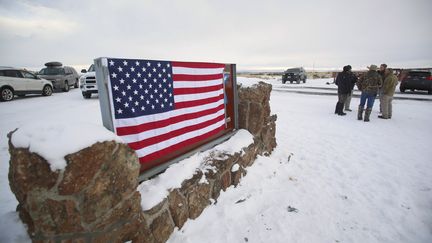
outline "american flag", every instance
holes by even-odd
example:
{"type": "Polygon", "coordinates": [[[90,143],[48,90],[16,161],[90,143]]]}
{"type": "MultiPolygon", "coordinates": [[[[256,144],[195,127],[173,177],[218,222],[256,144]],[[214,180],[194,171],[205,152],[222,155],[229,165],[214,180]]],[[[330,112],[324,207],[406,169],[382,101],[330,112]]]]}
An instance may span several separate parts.
{"type": "Polygon", "coordinates": [[[143,60],[119,59],[108,59],[108,65],[113,118],[113,123],[116,133],[138,154],[141,165],[188,146],[192,146],[221,132],[225,127],[225,113],[223,79],[223,71],[226,64],[143,60]]]}

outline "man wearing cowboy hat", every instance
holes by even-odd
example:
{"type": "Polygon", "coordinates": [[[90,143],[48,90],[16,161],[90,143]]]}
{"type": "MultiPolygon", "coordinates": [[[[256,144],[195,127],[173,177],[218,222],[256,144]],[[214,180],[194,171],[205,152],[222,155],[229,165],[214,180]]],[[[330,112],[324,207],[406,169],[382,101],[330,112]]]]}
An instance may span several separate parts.
{"type": "Polygon", "coordinates": [[[363,75],[357,83],[358,88],[361,92],[360,104],[358,110],[358,120],[362,120],[363,113],[365,104],[367,104],[364,119],[365,122],[369,122],[369,120],[373,105],[379,89],[382,84],[382,80],[381,76],[377,72],[378,67],[375,65],[371,65],[368,67],[369,71],[364,75],[363,75]]]}

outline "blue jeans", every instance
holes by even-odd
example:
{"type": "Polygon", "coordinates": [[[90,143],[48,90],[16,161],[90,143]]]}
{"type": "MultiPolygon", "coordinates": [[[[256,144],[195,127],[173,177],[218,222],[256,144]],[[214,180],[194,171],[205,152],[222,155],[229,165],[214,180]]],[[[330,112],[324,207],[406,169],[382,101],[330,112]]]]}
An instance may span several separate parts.
{"type": "Polygon", "coordinates": [[[372,109],[375,99],[377,95],[377,93],[362,92],[361,94],[360,101],[360,107],[364,107],[367,101],[367,107],[368,109],[372,109]]]}

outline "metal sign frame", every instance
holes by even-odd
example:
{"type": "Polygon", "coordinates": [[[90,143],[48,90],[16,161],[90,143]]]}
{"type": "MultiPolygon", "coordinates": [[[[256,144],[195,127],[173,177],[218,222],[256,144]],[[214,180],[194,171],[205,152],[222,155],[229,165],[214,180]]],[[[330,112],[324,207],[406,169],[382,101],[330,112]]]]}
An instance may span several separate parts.
{"type": "MultiPolygon", "coordinates": [[[[168,168],[172,164],[176,163],[190,156],[195,153],[207,150],[228,139],[238,130],[238,100],[237,87],[236,64],[226,64],[226,69],[228,69],[230,73],[230,85],[232,85],[232,91],[233,113],[234,117],[226,119],[226,124],[234,119],[233,128],[229,128],[224,134],[198,147],[180,155],[168,161],[144,171],[140,173],[139,180],[142,181],[152,177],[168,168]]],[[[104,127],[116,134],[114,127],[113,122],[114,115],[111,101],[112,99],[112,95],[110,87],[110,81],[109,77],[107,57],[102,57],[94,59],[96,76],[96,80],[98,88],[99,97],[102,119],[104,127]]]]}

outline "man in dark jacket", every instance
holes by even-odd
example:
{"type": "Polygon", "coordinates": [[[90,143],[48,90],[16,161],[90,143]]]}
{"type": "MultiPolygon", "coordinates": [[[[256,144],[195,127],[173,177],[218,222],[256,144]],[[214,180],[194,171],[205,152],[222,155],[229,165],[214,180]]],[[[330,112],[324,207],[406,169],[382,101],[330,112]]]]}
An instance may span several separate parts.
{"type": "Polygon", "coordinates": [[[336,105],[335,112],[335,114],[341,115],[345,115],[347,114],[343,112],[344,104],[346,101],[351,92],[352,88],[353,82],[355,83],[354,77],[350,71],[350,66],[348,65],[343,67],[343,72],[339,73],[336,79],[335,83],[338,87],[338,101],[336,105]]]}
{"type": "Polygon", "coordinates": [[[367,101],[367,107],[365,112],[364,121],[369,123],[369,120],[373,105],[379,89],[383,83],[381,76],[377,72],[378,67],[375,65],[371,65],[368,72],[361,77],[357,84],[360,91],[362,91],[360,100],[360,104],[358,110],[358,120],[362,120],[363,113],[364,109],[364,105],[365,105],[367,101]]]}
{"type": "Polygon", "coordinates": [[[343,109],[346,111],[353,111],[350,108],[350,103],[352,98],[353,90],[354,86],[358,79],[356,75],[351,71],[352,69],[353,68],[349,65],[347,65],[348,69],[349,69],[348,72],[352,75],[351,80],[351,90],[347,97],[347,98],[344,105],[345,108],[343,109]]]}

